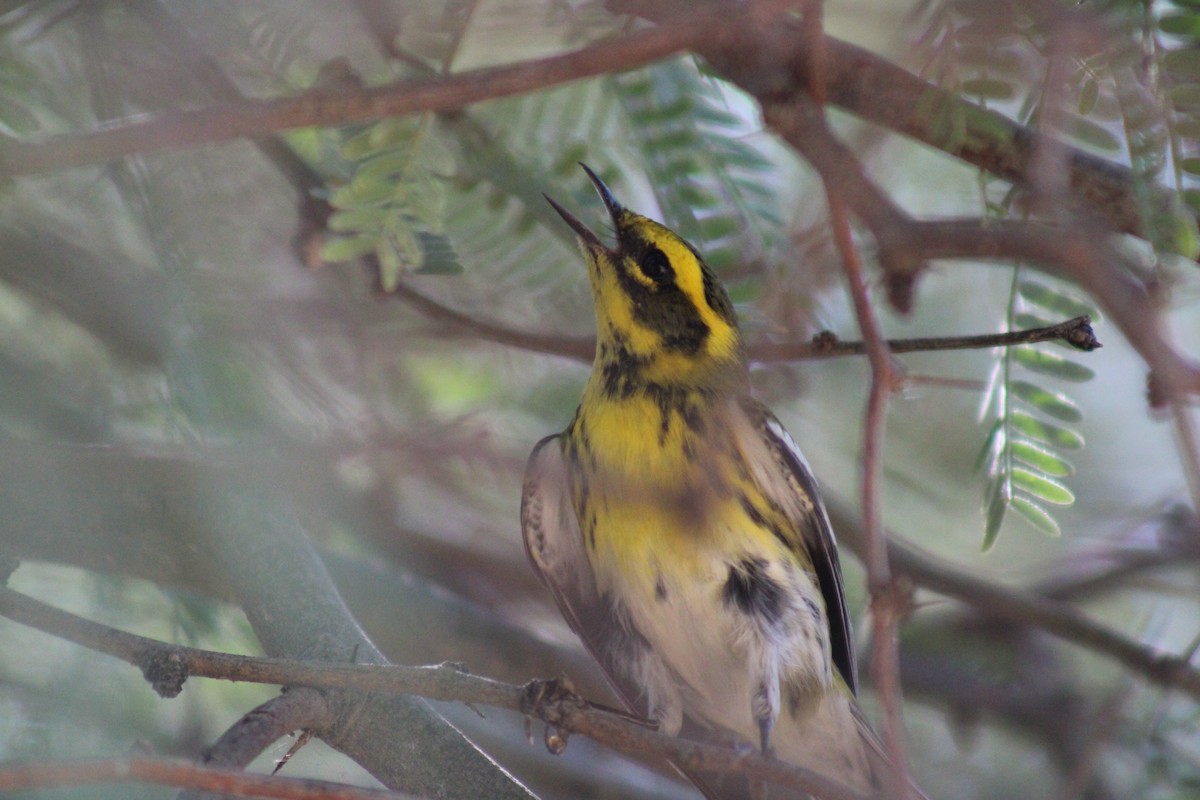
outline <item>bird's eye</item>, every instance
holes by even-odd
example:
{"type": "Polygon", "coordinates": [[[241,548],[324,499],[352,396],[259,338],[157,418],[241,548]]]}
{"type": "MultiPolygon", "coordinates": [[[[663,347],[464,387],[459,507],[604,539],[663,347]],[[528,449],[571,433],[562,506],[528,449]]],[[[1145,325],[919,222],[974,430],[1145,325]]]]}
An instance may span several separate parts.
{"type": "Polygon", "coordinates": [[[662,283],[671,279],[674,272],[666,255],[656,247],[650,247],[639,261],[639,266],[646,277],[658,283],[662,283]]]}

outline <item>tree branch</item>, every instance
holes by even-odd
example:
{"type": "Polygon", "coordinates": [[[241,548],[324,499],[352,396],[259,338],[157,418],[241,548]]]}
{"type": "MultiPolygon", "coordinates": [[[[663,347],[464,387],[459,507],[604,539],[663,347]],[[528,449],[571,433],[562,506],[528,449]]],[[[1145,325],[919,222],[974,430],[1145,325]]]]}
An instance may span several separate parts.
{"type": "Polygon", "coordinates": [[[279,798],[283,800],[402,800],[410,795],[318,780],[258,775],[175,760],[135,756],[126,758],[0,764],[0,794],[102,784],[140,782],[243,797],[279,798]]]}
{"type": "MultiPolygon", "coordinates": [[[[910,779],[903,721],[903,693],[900,680],[897,628],[905,604],[892,575],[882,514],[881,486],[887,406],[890,396],[900,385],[899,374],[870,303],[860,256],[852,235],[849,214],[838,183],[831,174],[821,172],[832,228],[872,373],[864,422],[863,469],[861,488],[866,543],[865,554],[873,635],[871,653],[872,672],[883,712],[883,739],[888,758],[888,796],[901,800],[911,797],[910,779]]],[[[808,49],[812,106],[816,123],[824,128],[825,78],[825,56],[821,46],[823,38],[822,0],[807,0],[803,12],[803,37],[808,49]]],[[[777,19],[761,19],[759,25],[776,26],[777,19]]]]}
{"type": "MultiPolygon", "coordinates": [[[[427,296],[402,281],[394,291],[383,296],[400,298],[431,320],[445,325],[457,333],[532,352],[563,357],[590,364],[595,355],[595,340],[591,337],[575,337],[527,331],[480,319],[451,308],[427,296]]],[[[891,353],[904,353],[1001,347],[1060,340],[1078,350],[1089,352],[1102,346],[1091,327],[1091,318],[1085,315],[1047,326],[1003,333],[960,336],[907,338],[886,340],[891,353]]],[[[752,362],[771,363],[865,355],[868,347],[861,341],[843,341],[830,331],[821,331],[806,342],[772,342],[763,340],[747,344],[747,356],[752,362]]]]}
{"type": "MultiPolygon", "coordinates": [[[[1200,672],[1185,659],[1141,644],[1090,619],[1072,605],[982,579],[926,555],[894,538],[888,543],[892,568],[898,573],[909,576],[917,585],[967,604],[985,615],[1036,627],[1065,640],[1112,658],[1156,685],[1176,688],[1200,700],[1200,672]]],[[[835,498],[827,498],[827,506],[842,539],[859,553],[863,548],[863,540],[850,510],[835,498]]]]}
{"type": "Polygon", "coordinates": [[[827,800],[863,800],[857,793],[814,772],[751,752],[676,738],[649,729],[644,722],[585,701],[558,682],[535,681],[521,687],[467,674],[457,665],[423,667],[315,662],[241,656],[168,644],[104,626],[53,607],[5,587],[0,587],[0,615],[138,666],[160,694],[178,693],[188,676],[332,689],[413,694],[432,699],[492,706],[533,716],[550,725],[562,739],[574,731],[635,757],[651,754],[667,757],[686,768],[704,772],[733,772],[813,793],[827,800]],[[164,686],[163,669],[171,674],[171,684],[164,686]]]}
{"type": "Polygon", "coordinates": [[[414,113],[450,111],[477,102],[536,91],[579,79],[629,69],[667,57],[684,50],[718,23],[717,9],[712,8],[677,18],[671,23],[618,38],[597,42],[574,52],[512,65],[467,71],[443,77],[408,80],[374,88],[322,91],[319,87],[296,96],[267,100],[248,100],[201,110],[156,113],[131,122],[116,122],[89,133],[59,135],[29,142],[0,137],[0,176],[11,177],[110,161],[121,157],[167,149],[261,137],[295,128],[340,125],[414,113]]]}

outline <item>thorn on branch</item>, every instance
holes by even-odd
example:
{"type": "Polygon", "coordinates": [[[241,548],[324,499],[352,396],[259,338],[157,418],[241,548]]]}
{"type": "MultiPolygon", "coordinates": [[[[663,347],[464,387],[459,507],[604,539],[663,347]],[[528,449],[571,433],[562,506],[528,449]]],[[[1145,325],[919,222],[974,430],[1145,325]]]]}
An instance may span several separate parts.
{"type": "Polygon", "coordinates": [[[139,664],[145,679],[149,682],[156,693],[165,698],[173,698],[179,695],[188,676],[188,668],[178,654],[160,649],[156,649],[143,655],[139,664]]]}
{"type": "Polygon", "coordinates": [[[312,739],[314,735],[313,731],[309,729],[304,729],[285,753],[276,762],[271,774],[274,776],[290,761],[292,757],[312,739]]]}

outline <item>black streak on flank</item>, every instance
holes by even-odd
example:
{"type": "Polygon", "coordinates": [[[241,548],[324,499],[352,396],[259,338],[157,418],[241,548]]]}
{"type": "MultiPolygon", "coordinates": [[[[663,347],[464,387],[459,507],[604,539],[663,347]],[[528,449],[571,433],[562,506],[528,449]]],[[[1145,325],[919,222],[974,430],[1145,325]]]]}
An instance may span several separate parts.
{"type": "Polygon", "coordinates": [[[658,574],[656,577],[655,590],[655,596],[658,601],[666,601],[668,594],[662,575],[658,574]]]}
{"type": "Polygon", "coordinates": [[[783,589],[772,579],[766,573],[767,562],[761,559],[746,559],[738,563],[730,565],[728,576],[724,587],[722,599],[726,607],[735,607],[746,615],[757,617],[769,624],[776,624],[782,618],[784,595],[783,589]]]}
{"type": "Polygon", "coordinates": [[[769,530],[776,539],[787,547],[791,546],[784,532],[776,522],[767,518],[753,503],[747,495],[741,494],[739,499],[744,512],[753,524],[761,529],[769,530]]]}

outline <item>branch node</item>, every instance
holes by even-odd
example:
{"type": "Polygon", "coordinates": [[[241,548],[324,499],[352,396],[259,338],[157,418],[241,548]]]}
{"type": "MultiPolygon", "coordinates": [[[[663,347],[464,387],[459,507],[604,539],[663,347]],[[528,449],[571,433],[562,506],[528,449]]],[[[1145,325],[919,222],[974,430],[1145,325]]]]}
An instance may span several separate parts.
{"type": "Polygon", "coordinates": [[[520,704],[521,712],[528,717],[536,717],[546,723],[544,742],[547,749],[552,755],[561,755],[566,749],[568,737],[567,723],[573,712],[587,709],[588,703],[576,693],[570,681],[564,677],[546,680],[540,679],[531,680],[523,687],[520,704]]]}
{"type": "Polygon", "coordinates": [[[1091,326],[1090,316],[1082,315],[1065,323],[1066,328],[1062,336],[1063,340],[1073,347],[1086,352],[1090,352],[1102,347],[1091,326]]]}
{"type": "Polygon", "coordinates": [[[149,682],[156,693],[165,698],[173,698],[179,695],[188,676],[188,668],[178,654],[160,649],[155,649],[143,655],[139,660],[144,678],[149,682]]]}
{"type": "Polygon", "coordinates": [[[840,341],[838,337],[834,332],[827,330],[822,330],[813,335],[811,339],[811,344],[817,354],[826,354],[834,352],[840,341]]]}

